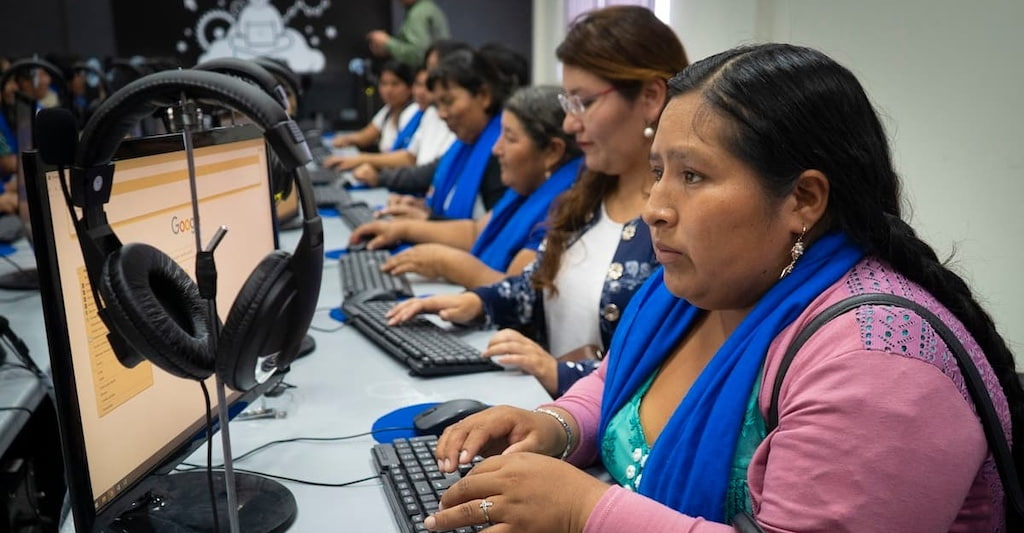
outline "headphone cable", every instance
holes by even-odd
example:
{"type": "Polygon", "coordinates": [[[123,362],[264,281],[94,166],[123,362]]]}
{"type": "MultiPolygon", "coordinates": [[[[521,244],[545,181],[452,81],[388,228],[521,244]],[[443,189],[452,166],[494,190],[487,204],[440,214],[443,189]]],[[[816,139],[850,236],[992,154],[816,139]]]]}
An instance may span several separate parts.
{"type": "Polygon", "coordinates": [[[206,471],[207,480],[213,516],[213,521],[214,531],[221,531],[219,525],[219,513],[217,507],[217,500],[213,477],[212,456],[213,420],[212,419],[212,404],[210,395],[205,380],[199,380],[200,385],[203,393],[205,403],[206,437],[207,456],[206,471]]]}

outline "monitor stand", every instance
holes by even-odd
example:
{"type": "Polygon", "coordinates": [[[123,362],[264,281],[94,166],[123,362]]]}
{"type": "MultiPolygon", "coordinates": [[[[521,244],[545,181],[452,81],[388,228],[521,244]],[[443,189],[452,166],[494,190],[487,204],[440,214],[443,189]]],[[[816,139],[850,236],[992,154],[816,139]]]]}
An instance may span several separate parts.
{"type": "MultiPolygon", "coordinates": [[[[131,507],[110,523],[103,531],[121,533],[214,533],[206,471],[193,471],[153,477],[149,490],[133,503],[131,507]]],[[[278,533],[287,530],[294,520],[297,512],[295,499],[288,489],[276,481],[260,476],[236,472],[235,477],[240,530],[246,533],[278,533]]],[[[220,531],[229,532],[224,472],[213,472],[217,501],[220,531]]]]}
{"type": "Polygon", "coordinates": [[[29,268],[8,272],[0,275],[0,289],[11,290],[39,290],[39,278],[38,271],[34,268],[29,268]]]}

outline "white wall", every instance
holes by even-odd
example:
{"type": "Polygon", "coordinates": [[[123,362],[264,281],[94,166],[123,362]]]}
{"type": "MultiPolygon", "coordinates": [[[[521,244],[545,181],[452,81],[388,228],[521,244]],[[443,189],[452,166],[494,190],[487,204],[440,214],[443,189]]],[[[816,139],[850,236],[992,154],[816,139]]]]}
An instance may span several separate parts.
{"type": "MultiPolygon", "coordinates": [[[[1024,368],[1024,225],[1024,104],[1024,69],[1019,51],[1024,50],[1024,2],[1017,0],[682,0],[672,2],[671,23],[681,38],[692,61],[739,44],[766,41],[791,42],[820,48],[858,75],[881,114],[892,142],[896,165],[904,181],[908,219],[943,258],[955,249],[954,268],[969,281],[1017,355],[1018,368],[1024,368]]],[[[540,60],[546,52],[534,49],[534,57],[540,60]]]]}

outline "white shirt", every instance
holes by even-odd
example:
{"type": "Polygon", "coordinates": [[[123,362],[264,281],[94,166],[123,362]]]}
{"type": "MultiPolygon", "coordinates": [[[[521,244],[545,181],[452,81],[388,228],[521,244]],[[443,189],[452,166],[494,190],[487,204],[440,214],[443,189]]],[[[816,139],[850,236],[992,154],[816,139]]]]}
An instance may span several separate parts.
{"type": "Polygon", "coordinates": [[[544,305],[550,352],[555,358],[586,344],[593,344],[604,348],[601,336],[599,314],[601,296],[609,268],[620,241],[624,224],[618,223],[609,217],[602,202],[600,219],[563,253],[559,270],[553,282],[559,292],[555,297],[548,291],[544,291],[544,305]]]}
{"type": "Polygon", "coordinates": [[[400,130],[408,123],[418,110],[418,106],[413,101],[399,112],[397,125],[391,120],[387,120],[391,107],[387,104],[379,110],[370,121],[380,130],[380,136],[378,146],[381,153],[390,152],[400,130]]]}
{"type": "Polygon", "coordinates": [[[413,136],[407,150],[416,156],[416,165],[422,165],[430,163],[440,158],[449,148],[456,138],[454,133],[450,131],[447,125],[439,116],[435,106],[430,106],[425,110],[419,126],[413,136]]]}

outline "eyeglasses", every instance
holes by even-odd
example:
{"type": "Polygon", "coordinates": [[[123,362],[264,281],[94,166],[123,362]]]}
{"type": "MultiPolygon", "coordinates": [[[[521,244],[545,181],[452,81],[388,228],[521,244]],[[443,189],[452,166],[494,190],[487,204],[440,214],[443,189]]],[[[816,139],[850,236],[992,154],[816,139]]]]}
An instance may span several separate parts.
{"type": "Polygon", "coordinates": [[[560,104],[565,113],[577,116],[582,115],[589,106],[596,102],[598,98],[611,92],[617,88],[612,86],[606,89],[588,97],[582,97],[577,94],[569,94],[559,93],[557,96],[560,104]]]}

